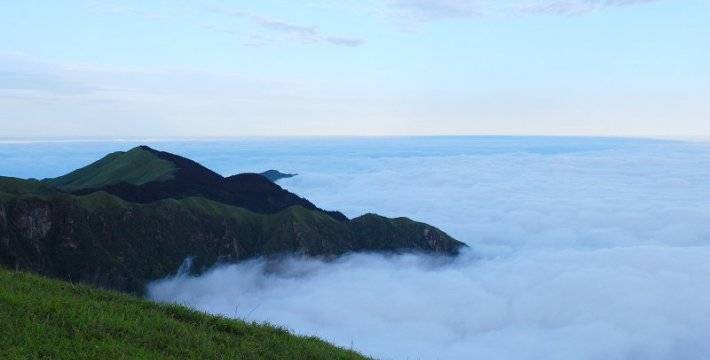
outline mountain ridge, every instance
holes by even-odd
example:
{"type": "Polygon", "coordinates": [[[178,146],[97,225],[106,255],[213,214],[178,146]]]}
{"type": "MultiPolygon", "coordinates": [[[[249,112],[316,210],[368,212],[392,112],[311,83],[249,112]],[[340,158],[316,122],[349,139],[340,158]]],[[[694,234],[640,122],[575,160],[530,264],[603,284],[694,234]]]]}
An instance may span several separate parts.
{"type": "Polygon", "coordinates": [[[341,212],[320,209],[307,200],[287,191],[261,175],[246,173],[224,177],[196,162],[178,155],[153,149],[144,144],[125,152],[114,152],[91,164],[60,177],[41,180],[44,182],[77,195],[84,195],[99,191],[104,191],[133,202],[146,203],[169,198],[200,196],[227,204],[246,208],[253,211],[263,213],[273,213],[294,205],[298,205],[325,213],[337,220],[343,221],[348,220],[341,212]],[[126,165],[131,161],[141,162],[132,168],[126,165]],[[117,174],[117,170],[124,170],[127,174],[117,174]],[[104,179],[113,174],[114,178],[104,179]]]}

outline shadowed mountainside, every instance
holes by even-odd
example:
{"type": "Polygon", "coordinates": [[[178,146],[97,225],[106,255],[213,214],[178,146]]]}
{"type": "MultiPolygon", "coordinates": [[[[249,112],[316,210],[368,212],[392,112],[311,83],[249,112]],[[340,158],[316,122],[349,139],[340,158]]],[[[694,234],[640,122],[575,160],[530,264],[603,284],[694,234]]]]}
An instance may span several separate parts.
{"type": "Polygon", "coordinates": [[[280,171],[271,169],[261,173],[260,174],[268,179],[273,182],[275,182],[281,179],[294,177],[298,175],[299,174],[281,173],[280,171]]]}

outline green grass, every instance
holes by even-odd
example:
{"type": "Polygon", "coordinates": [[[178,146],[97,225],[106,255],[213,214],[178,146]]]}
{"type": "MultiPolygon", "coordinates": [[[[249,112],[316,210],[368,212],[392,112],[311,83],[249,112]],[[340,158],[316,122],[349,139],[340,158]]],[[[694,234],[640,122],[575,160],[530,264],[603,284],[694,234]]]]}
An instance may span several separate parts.
{"type": "Polygon", "coordinates": [[[0,176],[0,198],[4,197],[8,198],[19,195],[29,195],[44,196],[61,194],[59,193],[61,192],[37,180],[23,179],[0,176]]]}
{"type": "Polygon", "coordinates": [[[173,163],[162,159],[149,151],[139,148],[135,148],[125,152],[114,152],[87,166],[60,177],[44,180],[49,184],[70,191],[85,188],[97,188],[122,182],[139,185],[154,181],[163,181],[171,179],[176,169],[173,163]]]}
{"type": "Polygon", "coordinates": [[[295,336],[282,329],[268,325],[251,323],[212,316],[175,305],[157,304],[130,296],[28,274],[0,269],[0,356],[4,359],[365,359],[361,355],[331,345],[317,338],[295,336]]]}

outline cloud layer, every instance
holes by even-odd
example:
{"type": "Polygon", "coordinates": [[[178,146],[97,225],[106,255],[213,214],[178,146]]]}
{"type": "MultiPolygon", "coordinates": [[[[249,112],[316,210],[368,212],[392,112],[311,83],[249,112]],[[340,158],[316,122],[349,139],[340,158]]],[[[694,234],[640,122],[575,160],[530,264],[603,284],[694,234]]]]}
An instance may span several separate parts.
{"type": "Polygon", "coordinates": [[[388,0],[388,4],[397,14],[423,20],[434,20],[456,18],[472,18],[489,15],[495,15],[548,14],[562,14],[566,15],[587,13],[608,8],[636,5],[654,2],[660,0],[534,0],[512,1],[475,0],[388,0]]]}
{"type": "Polygon", "coordinates": [[[371,210],[393,216],[406,215],[435,224],[472,246],[472,251],[451,263],[416,255],[393,257],[355,255],[330,264],[295,258],[278,267],[258,261],[218,268],[199,278],[178,277],[155,283],[150,290],[152,299],[182,303],[210,312],[285,325],[298,333],[312,334],[384,359],[478,359],[702,359],[710,350],[705,338],[710,337],[710,264],[710,185],[710,150],[706,144],[620,139],[538,138],[403,138],[242,143],[238,146],[180,144],[168,145],[226,173],[273,168],[302,174],[282,183],[324,207],[344,209],[350,217],[371,210]]]}
{"type": "Polygon", "coordinates": [[[330,264],[298,259],[287,262],[278,273],[267,272],[263,261],[219,268],[199,278],[175,278],[152,286],[149,293],[154,300],[177,302],[222,315],[282,324],[302,334],[317,335],[345,347],[349,346],[382,359],[475,359],[699,359],[710,351],[706,338],[710,335],[710,285],[706,280],[710,274],[710,248],[631,247],[593,251],[555,251],[519,254],[502,258],[478,260],[467,254],[452,264],[443,265],[425,257],[409,256],[386,258],[374,255],[358,255],[330,264]]]}
{"type": "MultiPolygon", "coordinates": [[[[217,8],[209,8],[211,12],[239,19],[244,19],[248,20],[263,30],[270,32],[270,34],[258,34],[252,35],[248,45],[259,46],[274,42],[273,35],[280,35],[292,40],[307,44],[326,44],[339,46],[354,47],[364,44],[364,40],[357,38],[328,35],[323,33],[315,26],[305,26],[241,11],[233,11],[217,8]]],[[[204,26],[209,29],[237,35],[238,31],[217,28],[213,26],[204,26]]]]}

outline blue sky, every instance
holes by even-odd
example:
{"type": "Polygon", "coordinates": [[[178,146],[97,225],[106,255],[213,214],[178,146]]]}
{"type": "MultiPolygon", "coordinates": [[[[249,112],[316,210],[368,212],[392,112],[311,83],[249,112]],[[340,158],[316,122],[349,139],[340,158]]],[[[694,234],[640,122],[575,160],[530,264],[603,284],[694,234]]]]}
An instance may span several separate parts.
{"type": "Polygon", "coordinates": [[[687,136],[710,136],[710,2],[698,0],[320,0],[298,1],[270,0],[262,1],[17,1],[0,4],[0,137],[74,137],[304,135],[408,135],[471,134],[687,136]]]}

